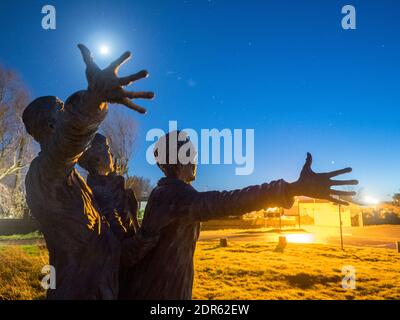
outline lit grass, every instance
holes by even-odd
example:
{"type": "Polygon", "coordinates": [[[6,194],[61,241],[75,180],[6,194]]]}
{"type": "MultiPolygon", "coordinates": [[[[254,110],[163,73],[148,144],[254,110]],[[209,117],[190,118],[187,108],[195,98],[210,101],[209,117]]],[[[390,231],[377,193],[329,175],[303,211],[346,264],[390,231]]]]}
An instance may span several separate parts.
{"type": "MultiPolygon", "coordinates": [[[[288,244],[284,253],[274,252],[275,244],[259,242],[231,242],[227,248],[219,248],[219,242],[199,242],[195,254],[195,277],[193,295],[193,299],[400,299],[400,269],[398,268],[400,256],[395,250],[383,249],[349,247],[343,252],[337,246],[310,244],[288,244]],[[356,269],[356,290],[346,290],[341,287],[342,275],[341,270],[344,265],[353,265],[356,269]]],[[[42,299],[46,295],[40,284],[42,267],[48,263],[48,253],[42,246],[34,245],[14,246],[0,246],[0,299],[42,299]]]]}
{"type": "Polygon", "coordinates": [[[48,255],[46,250],[42,249],[35,245],[29,246],[14,246],[9,245],[5,246],[0,246],[0,300],[10,300],[41,299],[45,298],[45,290],[41,287],[40,280],[43,275],[41,274],[41,270],[44,265],[48,264],[48,255]]]}
{"type": "Polygon", "coordinates": [[[284,253],[274,252],[275,244],[268,244],[260,242],[245,243],[241,242],[233,242],[226,248],[220,248],[217,242],[200,242],[195,253],[195,266],[196,270],[193,299],[400,299],[400,271],[398,267],[400,256],[395,250],[368,248],[348,248],[343,253],[338,247],[330,245],[305,244],[288,244],[284,253]],[[342,266],[351,265],[356,268],[356,290],[346,290],[342,288],[342,266]]]}

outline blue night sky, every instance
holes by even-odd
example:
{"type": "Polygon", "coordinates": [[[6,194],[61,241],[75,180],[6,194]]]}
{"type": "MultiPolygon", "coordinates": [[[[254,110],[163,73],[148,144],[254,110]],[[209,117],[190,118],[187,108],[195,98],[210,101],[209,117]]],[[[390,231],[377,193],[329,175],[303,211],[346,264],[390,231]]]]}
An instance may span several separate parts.
{"type": "Polygon", "coordinates": [[[72,1],[0,0],[0,64],[18,71],[28,85],[33,98],[43,95],[56,95],[65,100],[72,92],[86,88],[83,63],[76,44],[81,42],[89,45],[99,65],[105,66],[125,50],[132,50],[134,58],[120,69],[122,76],[146,68],[152,76],[131,88],[155,90],[156,99],[142,103],[149,111],[146,116],[125,112],[138,122],[140,135],[131,165],[131,174],[149,177],[154,184],[161,175],[157,167],[149,165],[145,159],[146,148],[152,143],[144,141],[146,132],[152,128],[168,129],[168,120],[177,120],[180,128],[255,129],[255,170],[251,176],[235,176],[235,165],[200,165],[195,186],[202,191],[206,189],[231,189],[281,178],[291,181],[297,178],[307,152],[313,153],[315,171],[328,171],[352,165],[354,172],[345,178],[358,178],[365,194],[382,199],[400,189],[400,131],[399,127],[400,109],[399,77],[400,73],[400,2],[395,0],[341,1],[330,0],[300,1],[289,0],[261,1],[206,0],[118,1],[72,1]],[[46,4],[55,5],[57,12],[57,28],[54,32],[41,29],[41,7],[46,4]],[[357,30],[342,30],[341,25],[341,7],[348,3],[357,8],[357,30]],[[99,46],[104,43],[110,47],[110,56],[99,55],[99,46]]]}

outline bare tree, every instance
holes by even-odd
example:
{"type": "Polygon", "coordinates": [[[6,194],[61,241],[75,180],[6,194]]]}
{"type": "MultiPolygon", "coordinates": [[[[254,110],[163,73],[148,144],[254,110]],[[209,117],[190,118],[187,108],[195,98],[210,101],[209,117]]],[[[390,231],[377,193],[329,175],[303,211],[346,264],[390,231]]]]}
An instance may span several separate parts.
{"type": "Polygon", "coordinates": [[[392,198],[392,204],[395,206],[400,207],[400,193],[395,193],[392,198]]]}
{"type": "Polygon", "coordinates": [[[134,151],[137,139],[137,124],[134,118],[131,117],[121,110],[112,109],[101,128],[104,135],[107,137],[113,157],[116,171],[117,174],[125,176],[126,180],[125,187],[128,189],[132,189],[135,195],[138,200],[148,196],[152,190],[152,186],[150,180],[146,178],[138,176],[129,176],[129,162],[134,151]]]}
{"type": "Polygon", "coordinates": [[[129,161],[133,153],[137,137],[137,124],[135,120],[121,110],[113,109],[108,116],[101,128],[104,134],[108,139],[113,157],[117,167],[117,173],[128,177],[129,161]]]}
{"type": "Polygon", "coordinates": [[[2,188],[0,206],[0,211],[6,216],[21,217],[26,210],[25,193],[24,195],[23,178],[27,164],[31,161],[33,154],[33,143],[31,137],[26,133],[21,118],[23,110],[27,106],[29,99],[28,92],[24,85],[14,71],[7,70],[0,66],[0,179],[2,188]]]}
{"type": "Polygon", "coordinates": [[[127,177],[125,185],[127,189],[128,188],[129,188],[133,190],[135,195],[138,200],[148,197],[152,189],[152,185],[149,179],[142,177],[137,176],[127,177]]]}
{"type": "Polygon", "coordinates": [[[26,133],[21,119],[21,115],[29,100],[29,96],[23,84],[16,74],[12,71],[6,70],[0,66],[0,180],[12,175],[17,175],[14,183],[14,187],[18,186],[21,180],[19,174],[29,161],[32,155],[32,140],[26,133]]]}

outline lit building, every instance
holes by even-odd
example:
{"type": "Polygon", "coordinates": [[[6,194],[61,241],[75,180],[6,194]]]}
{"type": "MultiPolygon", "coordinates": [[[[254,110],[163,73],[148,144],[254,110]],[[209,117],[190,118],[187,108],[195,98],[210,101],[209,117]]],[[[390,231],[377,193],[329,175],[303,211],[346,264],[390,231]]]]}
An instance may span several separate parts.
{"type": "Polygon", "coordinates": [[[305,218],[312,218],[314,225],[321,226],[340,226],[339,209],[343,227],[359,226],[363,226],[362,211],[362,207],[352,202],[347,206],[340,206],[329,201],[316,199],[305,197],[296,197],[295,202],[291,209],[285,211],[285,215],[290,216],[298,216],[300,219],[305,218]]]}

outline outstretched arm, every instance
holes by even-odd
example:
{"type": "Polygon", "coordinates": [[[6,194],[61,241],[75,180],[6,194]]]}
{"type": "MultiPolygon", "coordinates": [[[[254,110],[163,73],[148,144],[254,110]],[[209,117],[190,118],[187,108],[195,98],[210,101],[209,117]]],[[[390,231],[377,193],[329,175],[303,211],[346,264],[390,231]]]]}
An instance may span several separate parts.
{"type": "Polygon", "coordinates": [[[69,97],[55,125],[53,136],[45,146],[42,146],[42,154],[41,158],[45,163],[46,173],[55,178],[68,176],[80,155],[91,141],[99,126],[106,116],[108,106],[107,103],[116,103],[125,105],[129,108],[141,113],[146,113],[145,109],[133,103],[130,99],[137,98],[143,98],[150,99],[155,95],[150,92],[133,92],[125,91],[122,87],[138,80],[147,77],[148,73],[145,70],[127,77],[119,78],[117,74],[120,66],[130,58],[131,54],[127,52],[111,64],[106,69],[102,70],[95,64],[88,49],[84,45],[79,45],[86,67],[86,75],[88,83],[88,89],[84,91],[80,91],[69,97]]]}
{"type": "MultiPolygon", "coordinates": [[[[268,208],[269,207],[277,207],[290,208],[293,204],[294,196],[306,196],[330,201],[347,206],[347,202],[336,198],[333,196],[354,196],[356,192],[336,190],[331,188],[335,186],[358,185],[358,180],[332,180],[335,176],[351,172],[352,168],[347,168],[327,173],[316,173],[311,169],[312,161],[312,156],[308,152],[305,164],[298,180],[293,183],[288,183],[283,180],[275,181],[269,184],[249,187],[241,190],[218,192],[197,192],[193,193],[187,197],[189,208],[189,215],[192,219],[202,221],[229,216],[239,216],[249,212],[268,208]]],[[[176,204],[176,210],[179,211],[179,204],[176,204]]]]}
{"type": "Polygon", "coordinates": [[[230,216],[239,216],[249,212],[264,209],[271,207],[277,207],[290,208],[293,204],[294,199],[290,192],[290,184],[283,180],[280,180],[260,185],[252,186],[242,189],[230,191],[223,191],[197,192],[191,195],[192,200],[189,206],[189,215],[192,220],[203,221],[230,216]]]}

